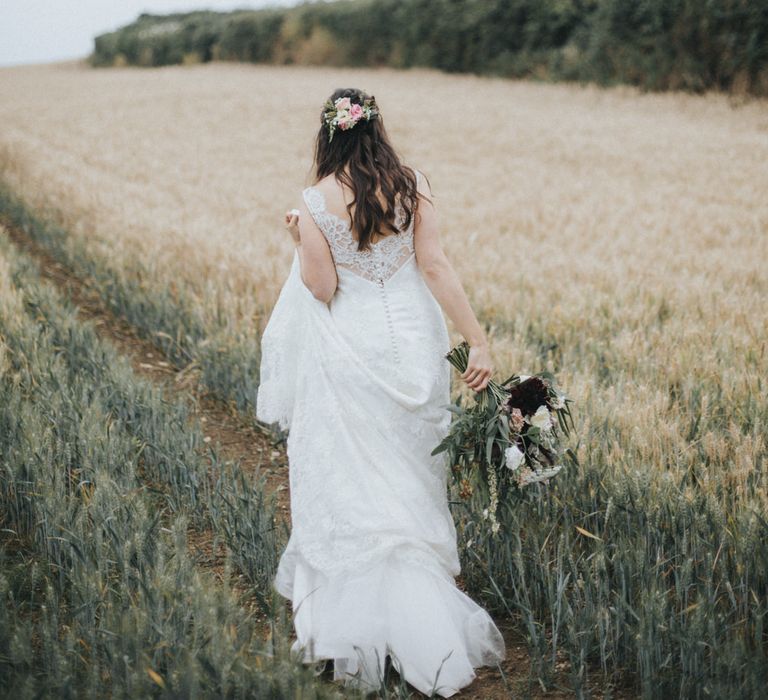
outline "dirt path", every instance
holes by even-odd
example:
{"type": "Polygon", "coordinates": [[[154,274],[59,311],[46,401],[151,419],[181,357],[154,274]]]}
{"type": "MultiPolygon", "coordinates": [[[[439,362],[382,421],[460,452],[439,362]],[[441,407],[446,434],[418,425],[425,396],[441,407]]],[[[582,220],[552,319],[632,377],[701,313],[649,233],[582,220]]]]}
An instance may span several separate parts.
{"type": "MultiPolygon", "coordinates": [[[[138,334],[132,326],[109,310],[98,295],[88,285],[55,259],[44,249],[8,222],[3,222],[12,241],[37,262],[42,277],[51,282],[73,302],[82,318],[93,321],[99,334],[113,344],[119,352],[129,360],[136,374],[160,385],[168,396],[187,401],[204,426],[205,433],[225,461],[239,461],[243,469],[253,472],[259,466],[267,478],[267,490],[276,493],[279,521],[290,522],[290,501],[287,458],[283,448],[277,449],[268,436],[223,402],[199,389],[196,377],[174,367],[159,348],[138,334]]],[[[523,639],[510,621],[500,619],[497,623],[506,641],[507,657],[502,667],[503,677],[496,668],[482,667],[477,670],[477,679],[468,687],[454,697],[469,700],[494,700],[498,698],[569,697],[573,695],[557,691],[542,693],[540,688],[528,688],[528,653],[523,639]]],[[[210,530],[188,530],[190,551],[199,569],[211,572],[223,582],[225,551],[223,543],[214,548],[214,533],[210,530]]],[[[231,584],[241,594],[248,587],[233,580],[231,584]]],[[[414,690],[413,697],[426,697],[414,690]]],[[[462,589],[462,581],[458,578],[457,584],[462,589]]],[[[290,601],[285,601],[286,607],[290,610],[290,601]]]]}

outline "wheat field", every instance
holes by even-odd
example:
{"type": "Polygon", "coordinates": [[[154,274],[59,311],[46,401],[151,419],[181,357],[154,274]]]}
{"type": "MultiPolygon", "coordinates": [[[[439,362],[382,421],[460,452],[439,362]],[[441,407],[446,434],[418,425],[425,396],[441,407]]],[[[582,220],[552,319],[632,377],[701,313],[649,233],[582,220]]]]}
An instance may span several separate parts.
{"type": "MultiPolygon", "coordinates": [[[[280,222],[283,211],[296,205],[310,175],[312,148],[321,102],[338,85],[357,85],[376,95],[388,130],[405,161],[425,171],[430,179],[441,219],[443,242],[477,310],[490,324],[499,369],[536,370],[542,359],[521,334],[532,324],[558,344],[564,382],[582,396],[594,390],[595,343],[613,356],[616,381],[598,403],[607,415],[626,415],[627,428],[650,420],[646,433],[670,432],[669,439],[677,443],[681,426],[661,408],[652,409],[664,382],[687,382],[698,374],[718,375],[728,388],[765,374],[766,359],[747,360],[766,336],[765,300],[768,293],[768,107],[763,100],[736,106],[720,95],[642,94],[627,88],[609,90],[441,74],[433,71],[361,70],[216,64],[182,68],[93,70],[75,63],[5,69],[0,74],[0,164],[6,183],[35,208],[53,207],[67,230],[122,265],[138,258],[156,281],[185,280],[198,295],[200,307],[222,307],[233,325],[263,325],[290,266],[292,245],[280,222]]],[[[648,444],[642,451],[650,461],[664,456],[648,444]]]]}
{"type": "MultiPolygon", "coordinates": [[[[723,95],[645,94],[629,88],[603,89],[443,74],[433,71],[366,70],[224,64],[166,68],[93,70],[77,63],[0,70],[0,170],[4,184],[33,209],[57,220],[74,240],[128,274],[139,263],[147,289],[184,283],[205,322],[257,337],[289,269],[293,247],[281,224],[284,210],[297,206],[302,188],[309,183],[313,142],[323,101],[336,87],[357,86],[375,95],[388,130],[405,161],[428,174],[439,214],[443,244],[489,333],[499,374],[553,370],[575,402],[578,427],[575,448],[586,474],[601,474],[578,517],[587,531],[608,523],[615,498],[598,491],[634,480],[649,501],[697,504],[704,497],[727,520],[734,551],[764,556],[765,544],[754,544],[755,529],[738,530],[737,518],[768,513],[766,467],[768,340],[768,103],[758,100],[735,104],[723,95]]],[[[683,530],[670,550],[699,564],[687,547],[701,547],[702,561],[716,550],[717,532],[691,543],[683,530]]],[[[735,554],[728,575],[744,571],[735,554]]],[[[744,583],[745,602],[758,584],[744,583]]],[[[668,603],[678,614],[690,601],[668,603]]],[[[622,536],[639,536],[629,521],[622,536]]],[[[618,648],[628,643],[601,631],[618,648]]],[[[718,551],[711,572],[725,564],[718,551]]],[[[579,624],[595,627],[587,613],[579,624]]]]}

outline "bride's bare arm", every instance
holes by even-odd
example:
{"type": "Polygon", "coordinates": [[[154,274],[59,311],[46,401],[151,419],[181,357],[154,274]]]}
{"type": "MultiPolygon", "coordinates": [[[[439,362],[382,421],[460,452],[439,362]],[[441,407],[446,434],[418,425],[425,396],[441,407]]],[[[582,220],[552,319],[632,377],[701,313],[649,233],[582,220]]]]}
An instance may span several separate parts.
{"type": "MultiPolygon", "coordinates": [[[[486,335],[479,323],[470,305],[465,291],[453,267],[444,252],[440,243],[438,219],[434,204],[430,201],[420,197],[414,231],[414,245],[417,262],[427,285],[447,316],[470,345],[469,360],[467,370],[461,376],[473,390],[479,391],[485,388],[492,375],[493,371],[486,335]]],[[[423,177],[418,190],[431,199],[431,192],[423,177]]]]}
{"type": "Polygon", "coordinates": [[[328,303],[335,293],[338,281],[335,267],[328,243],[312,217],[305,203],[302,203],[298,216],[288,211],[285,218],[286,226],[296,245],[300,263],[301,277],[304,284],[318,300],[328,303]]]}

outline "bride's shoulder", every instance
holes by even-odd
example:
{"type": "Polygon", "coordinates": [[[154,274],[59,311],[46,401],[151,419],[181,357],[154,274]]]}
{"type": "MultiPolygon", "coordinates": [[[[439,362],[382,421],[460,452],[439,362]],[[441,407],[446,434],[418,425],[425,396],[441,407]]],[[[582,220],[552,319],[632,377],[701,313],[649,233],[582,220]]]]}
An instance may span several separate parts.
{"type": "Polygon", "coordinates": [[[324,177],[305,189],[305,193],[307,192],[316,196],[320,195],[324,204],[328,207],[329,210],[334,210],[339,207],[345,208],[345,200],[343,190],[341,185],[333,174],[324,177]]]}
{"type": "Polygon", "coordinates": [[[416,188],[419,193],[429,198],[432,194],[431,187],[429,181],[423,172],[419,169],[412,167],[412,169],[416,177],[416,188]]]}
{"type": "Polygon", "coordinates": [[[319,190],[325,193],[332,193],[341,189],[341,185],[333,173],[332,173],[315,182],[311,187],[319,190]]]}

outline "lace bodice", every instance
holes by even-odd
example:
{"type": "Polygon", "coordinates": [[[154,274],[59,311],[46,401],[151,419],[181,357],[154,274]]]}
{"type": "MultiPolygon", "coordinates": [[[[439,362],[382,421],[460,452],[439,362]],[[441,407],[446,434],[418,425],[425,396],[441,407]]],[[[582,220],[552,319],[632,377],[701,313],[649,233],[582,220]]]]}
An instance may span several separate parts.
{"type": "MultiPolygon", "coordinates": [[[[396,224],[401,232],[397,234],[390,234],[371,244],[370,250],[358,251],[358,242],[353,236],[347,221],[327,210],[324,194],[318,189],[311,186],[303,189],[303,197],[314,220],[328,242],[336,266],[345,268],[362,277],[382,285],[387,280],[405,264],[414,252],[414,215],[408,228],[404,230],[401,225],[404,219],[403,209],[398,205],[396,209],[396,224]]],[[[416,170],[418,182],[421,174],[416,170]]]]}

